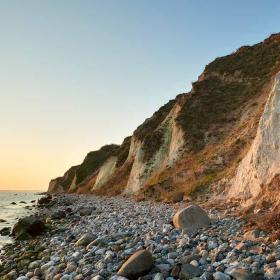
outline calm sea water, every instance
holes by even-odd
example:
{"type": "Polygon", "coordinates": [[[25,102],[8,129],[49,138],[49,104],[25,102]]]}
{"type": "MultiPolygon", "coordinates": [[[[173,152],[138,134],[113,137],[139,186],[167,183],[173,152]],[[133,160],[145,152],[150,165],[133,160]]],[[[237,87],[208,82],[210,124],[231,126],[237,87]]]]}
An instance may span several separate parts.
{"type": "MultiPolygon", "coordinates": [[[[5,227],[12,227],[18,219],[18,218],[26,216],[31,214],[35,209],[29,210],[24,207],[33,205],[32,200],[36,200],[40,197],[37,192],[14,192],[0,191],[0,218],[7,221],[3,223],[0,222],[0,230],[5,227]],[[13,202],[17,203],[14,205],[11,203],[13,202]],[[24,201],[26,203],[21,203],[24,201]]],[[[0,250],[6,242],[7,243],[13,242],[11,238],[7,236],[0,236],[0,250]]]]}

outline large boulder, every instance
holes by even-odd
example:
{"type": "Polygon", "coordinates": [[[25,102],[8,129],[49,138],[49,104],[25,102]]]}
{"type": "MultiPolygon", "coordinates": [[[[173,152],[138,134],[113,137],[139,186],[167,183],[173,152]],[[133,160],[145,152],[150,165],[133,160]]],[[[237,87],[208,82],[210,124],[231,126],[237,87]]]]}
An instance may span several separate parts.
{"type": "Polygon", "coordinates": [[[18,220],[18,221],[14,226],[12,230],[12,235],[18,240],[25,240],[30,239],[38,235],[42,234],[45,230],[45,225],[43,221],[39,218],[34,216],[30,216],[18,220]]]}
{"type": "Polygon", "coordinates": [[[180,210],[174,215],[173,219],[173,223],[176,228],[185,229],[192,231],[194,231],[202,227],[207,226],[209,225],[211,221],[207,214],[202,208],[197,205],[194,204],[180,210]]]}
{"type": "Polygon", "coordinates": [[[144,275],[150,271],[153,267],[154,263],[153,257],[150,251],[146,250],[143,249],[136,252],[131,256],[128,259],[121,267],[118,272],[118,275],[121,276],[131,279],[137,279],[137,277],[144,275]]]}

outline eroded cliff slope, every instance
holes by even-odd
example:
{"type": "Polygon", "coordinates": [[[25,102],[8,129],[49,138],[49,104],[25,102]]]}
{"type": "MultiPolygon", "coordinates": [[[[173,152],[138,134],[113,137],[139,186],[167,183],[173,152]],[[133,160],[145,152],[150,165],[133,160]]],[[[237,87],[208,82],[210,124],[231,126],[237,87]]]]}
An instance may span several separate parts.
{"type": "Polygon", "coordinates": [[[280,69],[280,34],[274,34],[264,41],[256,45],[242,47],[232,54],[216,59],[206,67],[203,73],[193,85],[192,90],[188,93],[181,94],[162,107],[134,131],[133,135],[125,139],[121,146],[113,145],[106,146],[95,152],[91,152],[81,165],[70,168],[63,176],[51,181],[49,191],[55,192],[60,191],[83,193],[88,192],[99,194],[114,195],[122,193],[127,194],[134,194],[159,200],[176,200],[184,196],[202,194],[206,197],[214,193],[219,193],[231,197],[242,196],[248,199],[259,195],[262,185],[267,184],[278,173],[279,121],[278,81],[274,84],[275,77],[280,69]]]}

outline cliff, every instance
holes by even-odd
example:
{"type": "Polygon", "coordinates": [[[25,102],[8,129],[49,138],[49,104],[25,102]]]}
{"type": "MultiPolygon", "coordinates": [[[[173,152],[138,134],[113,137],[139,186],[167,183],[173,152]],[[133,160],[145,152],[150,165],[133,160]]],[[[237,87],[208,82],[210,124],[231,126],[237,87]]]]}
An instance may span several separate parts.
{"type": "Polygon", "coordinates": [[[280,74],[277,75],[274,81],[263,112],[259,122],[257,133],[248,152],[239,165],[236,174],[231,181],[228,196],[232,198],[238,197],[238,198],[243,200],[246,204],[252,204],[257,197],[257,205],[259,206],[264,202],[274,204],[279,204],[279,196],[278,192],[280,168],[280,102],[280,74]]]}
{"type": "Polygon", "coordinates": [[[132,136],[125,139],[121,146],[114,145],[104,146],[98,151],[89,153],[81,165],[70,168],[63,176],[50,181],[49,192],[71,192],[84,193],[88,192],[107,195],[126,194],[135,194],[143,198],[172,201],[184,196],[198,196],[207,198],[213,194],[230,199],[239,198],[248,204],[263,193],[275,181],[279,172],[278,162],[279,154],[279,103],[279,78],[277,74],[280,69],[280,34],[274,34],[259,44],[242,47],[230,55],[218,58],[206,66],[204,71],[193,85],[190,92],[181,94],[163,106],[135,130],[132,136]]]}

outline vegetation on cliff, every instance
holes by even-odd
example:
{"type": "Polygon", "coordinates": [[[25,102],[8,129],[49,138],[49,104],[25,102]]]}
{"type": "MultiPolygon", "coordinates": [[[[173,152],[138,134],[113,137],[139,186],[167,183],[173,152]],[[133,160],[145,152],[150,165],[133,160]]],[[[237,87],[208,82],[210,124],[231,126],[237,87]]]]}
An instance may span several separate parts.
{"type": "Polygon", "coordinates": [[[77,185],[87,178],[87,176],[91,175],[100,168],[103,163],[118,150],[119,146],[114,144],[110,144],[112,145],[106,145],[100,148],[99,150],[88,153],[84,160],[77,170],[76,173],[76,183],[77,185]]]}
{"type": "Polygon", "coordinates": [[[150,160],[154,154],[158,151],[163,141],[164,133],[163,129],[160,128],[160,126],[171,110],[175,104],[177,100],[171,100],[163,106],[157,111],[153,115],[153,116],[145,120],[144,123],[137,127],[137,128],[134,132],[134,136],[138,139],[143,142],[144,160],[145,162],[150,160]]]}

